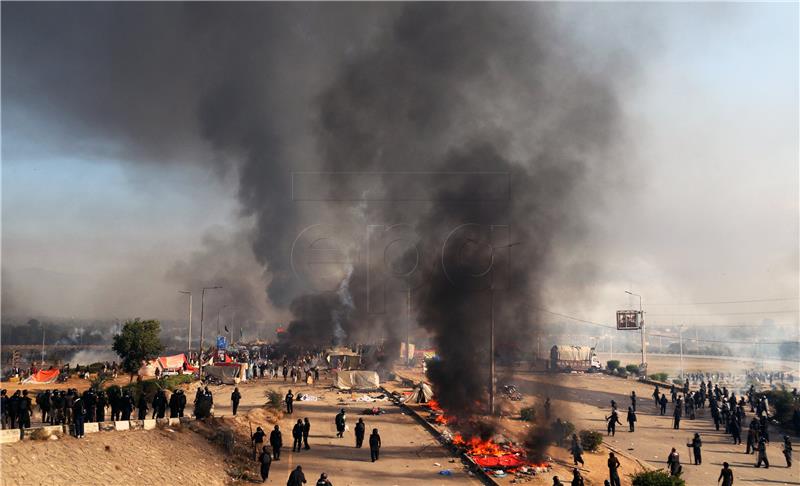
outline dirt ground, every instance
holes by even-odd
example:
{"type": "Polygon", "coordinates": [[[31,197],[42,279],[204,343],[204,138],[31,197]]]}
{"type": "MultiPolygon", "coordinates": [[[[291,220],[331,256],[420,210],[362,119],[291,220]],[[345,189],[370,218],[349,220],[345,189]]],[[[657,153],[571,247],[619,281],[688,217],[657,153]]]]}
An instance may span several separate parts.
{"type": "MultiPolygon", "coordinates": [[[[793,372],[796,376],[800,370],[800,363],[788,361],[774,360],[756,360],[748,357],[696,356],[685,355],[683,359],[683,367],[686,373],[697,372],[712,372],[741,373],[747,370],[760,369],[767,371],[776,371],[793,372]]],[[[681,369],[679,356],[652,353],[647,355],[648,373],[666,372],[671,376],[677,376],[681,369]]],[[[612,355],[608,353],[598,353],[598,359],[603,363],[612,359],[620,361],[622,366],[630,364],[640,365],[642,355],[638,353],[616,353],[612,355]]]]}
{"type": "Polygon", "coordinates": [[[2,485],[7,486],[37,485],[56,486],[151,486],[155,484],[168,485],[194,485],[221,486],[228,483],[228,476],[225,470],[224,459],[219,448],[193,432],[186,429],[178,431],[150,430],[93,433],[80,440],[67,436],[57,440],[42,441],[30,440],[1,446],[2,464],[2,485]]]}
{"type": "MultiPolygon", "coordinates": [[[[2,382],[0,388],[6,389],[9,395],[13,394],[16,390],[55,390],[53,389],[64,390],[74,388],[81,392],[87,389],[91,386],[91,381],[72,376],[65,382],[61,383],[39,384],[24,384],[20,382],[15,383],[11,382],[2,382]]],[[[107,387],[113,385],[123,386],[130,383],[130,375],[119,375],[116,379],[107,381],[102,386],[107,387]]],[[[154,379],[152,376],[144,379],[154,379]]]]}

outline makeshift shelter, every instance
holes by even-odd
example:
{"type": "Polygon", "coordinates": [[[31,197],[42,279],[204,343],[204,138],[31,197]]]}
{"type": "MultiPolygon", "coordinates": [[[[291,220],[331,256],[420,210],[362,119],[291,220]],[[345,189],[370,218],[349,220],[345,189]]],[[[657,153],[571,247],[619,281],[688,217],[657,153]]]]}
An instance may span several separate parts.
{"type": "Polygon", "coordinates": [[[21,382],[23,383],[28,384],[45,384],[52,383],[56,381],[60,373],[58,369],[52,369],[50,370],[40,370],[30,376],[21,382]]]}
{"type": "Polygon", "coordinates": [[[197,368],[193,367],[186,358],[185,354],[181,354],[159,357],[153,360],[147,362],[140,367],[137,375],[144,376],[155,376],[157,369],[160,374],[169,373],[196,372],[197,368]]]}
{"type": "Polygon", "coordinates": [[[343,369],[347,370],[360,368],[360,354],[353,351],[347,348],[333,348],[326,351],[326,357],[325,358],[330,368],[343,369]]]}
{"type": "Polygon", "coordinates": [[[236,384],[240,382],[243,375],[242,370],[242,365],[235,363],[217,363],[211,366],[205,366],[203,369],[206,375],[212,376],[220,380],[224,384],[236,384]]]}
{"type": "Polygon", "coordinates": [[[406,403],[426,403],[433,398],[433,391],[427,383],[422,382],[415,387],[411,394],[403,401],[406,403]]]}
{"type": "Polygon", "coordinates": [[[373,390],[379,388],[380,382],[377,372],[363,370],[345,371],[344,370],[336,372],[334,379],[334,387],[345,390],[373,390]]]}

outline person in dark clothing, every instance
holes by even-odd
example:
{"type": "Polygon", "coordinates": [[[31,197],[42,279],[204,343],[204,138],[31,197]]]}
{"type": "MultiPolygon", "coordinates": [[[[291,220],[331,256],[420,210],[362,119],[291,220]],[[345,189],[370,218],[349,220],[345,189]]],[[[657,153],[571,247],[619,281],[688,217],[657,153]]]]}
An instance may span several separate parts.
{"type": "Polygon", "coordinates": [[[355,435],[356,443],[355,448],[361,448],[362,446],[365,434],[365,424],[362,418],[359,418],[355,426],[355,435]]]}
{"type": "Polygon", "coordinates": [[[82,398],[78,394],[73,401],[72,410],[74,433],[76,438],[84,438],[84,421],[86,413],[82,398]]]}
{"type": "MultiPolygon", "coordinates": [[[[570,486],[584,486],[585,484],[584,480],[581,475],[578,469],[574,467],[573,472],[573,478],[570,484],[570,486]]],[[[557,478],[554,478],[554,485],[559,484],[560,484],[560,480],[559,482],[557,482],[557,478]]]]}
{"type": "Polygon", "coordinates": [[[19,424],[19,429],[30,428],[30,420],[32,413],[32,400],[28,396],[28,391],[23,389],[22,395],[18,402],[18,415],[17,419],[19,424]]]}
{"type": "Polygon", "coordinates": [[[178,418],[178,395],[177,391],[171,394],[168,404],[170,411],[170,418],[178,418]]]}
{"type": "Polygon", "coordinates": [[[94,422],[95,418],[96,396],[95,392],[90,388],[84,392],[83,397],[84,406],[85,410],[85,418],[84,422],[94,422]]]}
{"type": "Polygon", "coordinates": [[[702,443],[699,433],[695,433],[691,443],[687,444],[687,447],[691,447],[694,458],[694,465],[701,465],[702,463],[701,451],[702,443]]]}
{"type": "Polygon", "coordinates": [[[723,467],[718,478],[718,484],[720,480],[723,483],[719,486],[733,486],[733,473],[729,466],[729,463],[723,461],[723,467]]]}
{"type": "Polygon", "coordinates": [[[301,486],[307,482],[301,467],[299,464],[292,472],[289,477],[287,482],[287,486],[301,486]]]}
{"type": "Polygon", "coordinates": [[[186,396],[183,390],[180,389],[176,391],[176,395],[178,396],[177,401],[178,413],[178,417],[183,417],[185,408],[187,401],[186,396]]]}
{"type": "Polygon", "coordinates": [[[787,467],[789,469],[792,465],[792,446],[789,435],[784,435],[783,453],[786,461],[787,467]]]}
{"type": "Polygon", "coordinates": [[[635,411],[632,406],[628,408],[627,417],[626,419],[629,424],[629,430],[630,432],[634,432],[635,428],[635,423],[637,420],[636,416],[635,411]]]}
{"type": "Polygon", "coordinates": [[[759,468],[763,462],[766,468],[769,468],[769,462],[767,456],[766,440],[762,436],[759,441],[757,451],[758,451],[757,460],[755,467],[759,468]]]}
{"type": "Polygon", "coordinates": [[[576,434],[572,434],[572,441],[570,451],[573,455],[574,465],[580,464],[584,466],[584,461],[582,457],[583,450],[579,440],[576,434]]]}
{"type": "Polygon", "coordinates": [[[291,390],[289,390],[285,397],[285,402],[288,414],[292,414],[293,412],[293,401],[294,397],[291,390]]]}
{"type": "Polygon", "coordinates": [[[19,402],[21,399],[21,391],[17,390],[9,399],[8,403],[9,425],[10,428],[17,428],[17,418],[19,414],[19,402]]]}
{"type": "Polygon", "coordinates": [[[378,433],[378,429],[374,428],[369,438],[369,444],[370,448],[371,460],[373,463],[379,459],[379,452],[381,445],[381,439],[378,433]]]}
{"type": "Polygon", "coordinates": [[[237,413],[238,408],[240,400],[241,400],[241,395],[238,389],[238,387],[236,387],[232,393],[231,396],[232,410],[232,414],[235,416],[237,413]]]}
{"type": "Polygon", "coordinates": [[[299,452],[302,447],[302,443],[303,423],[301,419],[298,419],[292,430],[293,444],[292,448],[292,452],[299,452]]]}
{"type": "Polygon", "coordinates": [[[549,397],[547,397],[544,403],[544,411],[545,417],[548,421],[549,420],[551,412],[551,402],[549,397]]]}
{"type": "Polygon", "coordinates": [[[253,455],[255,456],[256,451],[259,450],[259,447],[263,447],[263,443],[266,435],[261,427],[257,427],[255,432],[251,436],[251,441],[253,444],[253,455]]]}
{"type": "Polygon", "coordinates": [[[329,481],[326,473],[322,473],[316,483],[316,486],[332,486],[332,483],[329,481]]]}
{"type": "Polygon", "coordinates": [[[615,428],[617,424],[623,425],[618,418],[617,410],[612,408],[611,416],[606,417],[607,425],[607,434],[613,436],[615,435],[615,428]]]}
{"type": "Polygon", "coordinates": [[[273,450],[273,460],[280,460],[280,452],[282,445],[282,433],[281,433],[278,425],[275,425],[274,430],[271,432],[269,440],[270,440],[270,444],[273,450]]]}
{"type": "Polygon", "coordinates": [[[97,395],[96,404],[96,422],[105,422],[105,413],[108,403],[105,391],[100,390],[97,395]]]}
{"type": "Polygon", "coordinates": [[[680,407],[680,402],[676,402],[676,405],[673,414],[673,429],[677,429],[676,430],[680,428],[680,423],[682,412],[681,405],[680,407]]]}
{"type": "Polygon", "coordinates": [[[266,482],[268,478],[272,459],[271,455],[266,446],[263,446],[260,454],[258,458],[258,461],[260,465],[260,474],[262,478],[262,482],[266,482]]]}
{"type": "Polygon", "coordinates": [[[682,471],[682,467],[680,463],[679,453],[673,447],[668,457],[667,464],[671,476],[678,476],[682,471]]]}
{"type": "Polygon", "coordinates": [[[620,463],[613,452],[609,452],[609,458],[607,462],[609,473],[609,479],[612,486],[620,486],[620,480],[618,470],[620,466],[620,463]]]}
{"type": "Polygon", "coordinates": [[[164,418],[165,411],[167,402],[165,392],[162,390],[158,390],[154,396],[152,403],[153,409],[152,418],[164,418]]]}
{"type": "Polygon", "coordinates": [[[741,427],[739,421],[735,420],[732,420],[729,426],[729,429],[734,441],[734,444],[741,444],[741,427]]]}
{"type": "Polygon", "coordinates": [[[1,419],[0,421],[3,429],[8,428],[8,414],[9,398],[7,394],[7,390],[3,389],[0,392],[0,409],[1,419]]]}
{"type": "Polygon", "coordinates": [[[750,424],[748,431],[746,447],[746,454],[751,454],[755,453],[759,435],[759,426],[757,420],[753,419],[750,424]]]}
{"type": "Polygon", "coordinates": [[[110,406],[111,410],[111,420],[115,421],[119,420],[121,412],[121,401],[119,393],[119,389],[115,387],[111,387],[108,391],[108,402],[110,406]]]}
{"type": "Polygon", "coordinates": [[[303,437],[304,449],[306,450],[310,450],[310,447],[308,442],[308,438],[310,433],[310,429],[311,425],[309,420],[306,416],[306,418],[304,418],[303,428],[303,432],[302,433],[303,437]]]}
{"type": "MultiPolygon", "coordinates": [[[[125,421],[130,420],[131,414],[133,410],[133,399],[127,391],[125,391],[120,400],[120,404],[121,420],[125,421]]],[[[146,400],[145,402],[145,408],[146,406],[146,400]]],[[[146,408],[145,413],[146,415],[146,408]]]]}
{"type": "Polygon", "coordinates": [[[632,391],[630,395],[631,405],[633,412],[636,412],[637,397],[635,391],[632,391]]]}
{"type": "MultiPolygon", "coordinates": [[[[137,406],[138,412],[138,420],[145,420],[148,410],[147,401],[145,396],[143,392],[139,398],[137,406]]],[[[123,421],[125,419],[123,413],[123,421]]]]}
{"type": "Polygon", "coordinates": [[[57,390],[54,390],[51,399],[51,425],[56,425],[63,424],[63,409],[64,405],[62,393],[57,390]]]}
{"type": "Polygon", "coordinates": [[[337,431],[337,437],[342,438],[345,430],[346,422],[346,417],[345,410],[341,409],[339,413],[335,417],[335,424],[337,431]]]}
{"type": "Polygon", "coordinates": [[[45,390],[37,395],[36,402],[39,407],[41,411],[42,417],[42,423],[49,424],[50,415],[51,395],[49,390],[45,390]]]}
{"type": "Polygon", "coordinates": [[[657,386],[656,384],[652,396],[654,399],[655,405],[658,407],[660,404],[660,397],[661,395],[658,384],[657,386]]]}
{"type": "Polygon", "coordinates": [[[660,414],[661,416],[665,415],[668,401],[665,395],[666,394],[662,394],[659,402],[660,408],[660,414]]]}

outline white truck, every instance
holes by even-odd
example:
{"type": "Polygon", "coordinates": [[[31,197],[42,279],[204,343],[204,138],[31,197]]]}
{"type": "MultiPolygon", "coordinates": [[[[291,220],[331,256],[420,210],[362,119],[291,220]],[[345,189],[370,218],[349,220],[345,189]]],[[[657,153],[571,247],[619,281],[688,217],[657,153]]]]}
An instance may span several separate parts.
{"type": "Polygon", "coordinates": [[[550,356],[549,369],[552,371],[580,371],[589,372],[600,371],[602,367],[595,352],[595,348],[586,346],[554,345],[550,351],[550,356]]]}

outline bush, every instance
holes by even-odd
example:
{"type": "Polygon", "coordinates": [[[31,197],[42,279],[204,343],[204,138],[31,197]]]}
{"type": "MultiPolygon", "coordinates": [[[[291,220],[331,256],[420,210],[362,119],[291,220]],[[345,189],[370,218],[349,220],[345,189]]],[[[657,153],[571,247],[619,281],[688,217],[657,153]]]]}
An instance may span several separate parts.
{"type": "Polygon", "coordinates": [[[628,373],[633,374],[638,374],[639,370],[639,366],[634,364],[630,364],[625,366],[625,369],[628,373]]]}
{"type": "Polygon", "coordinates": [[[661,373],[656,373],[652,374],[649,376],[651,380],[665,382],[668,380],[668,374],[663,372],[659,372],[661,373]]]}
{"type": "Polygon", "coordinates": [[[584,430],[579,433],[580,441],[581,445],[584,450],[593,452],[596,451],[603,441],[603,436],[601,433],[593,431],[584,430]]]}
{"type": "Polygon", "coordinates": [[[180,385],[192,383],[195,379],[195,376],[192,374],[179,374],[177,375],[171,375],[165,376],[159,379],[158,382],[162,389],[173,391],[177,389],[180,385]]]}
{"type": "Polygon", "coordinates": [[[609,371],[613,371],[618,368],[619,368],[620,362],[619,360],[610,360],[608,361],[607,362],[607,368],[609,371]]]}
{"type": "Polygon", "coordinates": [[[764,393],[768,400],[769,404],[774,410],[773,419],[780,423],[782,427],[789,429],[794,427],[793,420],[794,410],[800,408],[800,402],[795,401],[793,395],[785,389],[771,390],[764,393]]]}
{"type": "Polygon", "coordinates": [[[267,398],[267,404],[266,402],[267,407],[277,410],[281,410],[283,403],[283,398],[279,392],[272,389],[268,389],[265,394],[267,398]]]}
{"type": "Polygon", "coordinates": [[[623,378],[625,378],[629,375],[628,374],[626,370],[622,368],[619,368],[615,370],[615,374],[623,378]]]}
{"type": "Polygon", "coordinates": [[[660,470],[654,471],[645,471],[634,474],[631,475],[632,481],[632,486],[685,486],[685,481],[678,477],[671,476],[667,473],[660,470]]]}
{"type": "Polygon", "coordinates": [[[534,407],[526,407],[521,409],[520,414],[521,420],[530,422],[531,421],[535,421],[536,417],[536,411],[534,407]]]}
{"type": "Polygon", "coordinates": [[[672,382],[673,384],[678,385],[683,385],[684,382],[680,379],[673,379],[672,382]]]}

